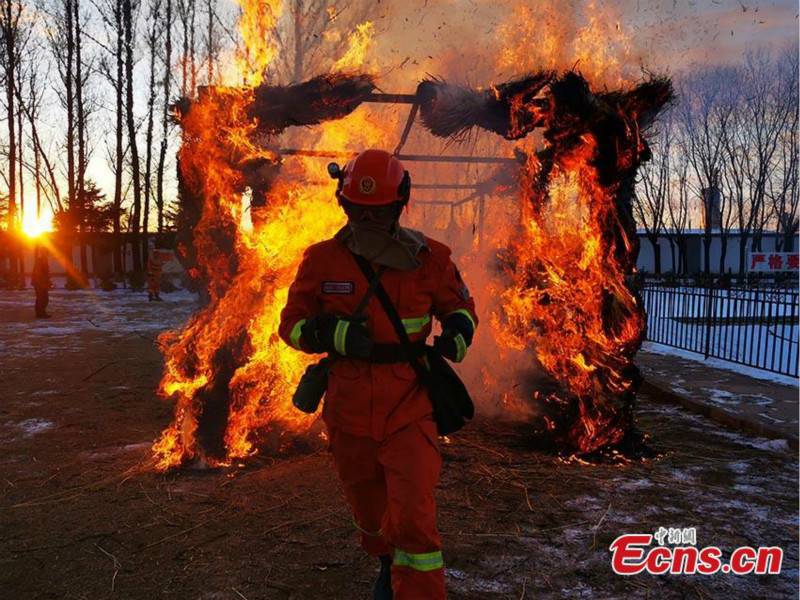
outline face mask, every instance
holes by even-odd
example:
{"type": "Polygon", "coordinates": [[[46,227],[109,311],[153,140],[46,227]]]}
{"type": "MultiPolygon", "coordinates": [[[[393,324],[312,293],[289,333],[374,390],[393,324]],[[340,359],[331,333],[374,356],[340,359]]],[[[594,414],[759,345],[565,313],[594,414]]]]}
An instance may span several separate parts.
{"type": "Polygon", "coordinates": [[[346,210],[348,217],[348,226],[350,233],[345,240],[351,250],[373,262],[400,270],[411,270],[419,266],[419,261],[416,256],[421,246],[418,239],[409,237],[399,225],[398,219],[400,211],[397,205],[367,208],[358,206],[348,206],[346,210]]]}

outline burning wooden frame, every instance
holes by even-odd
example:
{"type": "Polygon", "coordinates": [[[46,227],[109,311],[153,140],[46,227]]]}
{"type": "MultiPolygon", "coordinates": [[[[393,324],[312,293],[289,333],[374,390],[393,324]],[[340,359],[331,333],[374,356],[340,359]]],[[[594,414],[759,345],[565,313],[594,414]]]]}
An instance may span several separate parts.
{"type": "MultiPolygon", "coordinates": [[[[636,169],[650,154],[642,133],[673,95],[668,79],[652,79],[625,91],[594,93],[581,74],[545,71],[482,91],[431,80],[422,81],[414,95],[377,94],[374,80],[368,75],[326,75],[289,87],[205,88],[195,102],[178,102],[177,114],[183,129],[183,145],[178,156],[182,207],[178,248],[191,274],[203,283],[208,302],[183,330],[162,337],[167,365],[160,392],[177,398],[176,418],[154,447],[159,469],[197,461],[218,464],[255,452],[259,429],[296,423],[289,404],[291,388],[304,363],[277,351],[274,327],[286,273],[293,273],[294,261],[277,267],[261,264],[265,252],[244,235],[236,221],[241,215],[237,202],[246,189],[251,190],[254,225],[268,228],[282,223],[277,200],[270,200],[284,155],[331,157],[339,152],[275,148],[272,139],[287,127],[314,124],[348,115],[363,102],[408,103],[412,108],[396,151],[402,160],[469,162],[506,165],[518,174],[522,221],[506,252],[508,286],[504,294],[508,342],[533,347],[543,368],[558,383],[550,393],[541,395],[549,408],[542,428],[562,447],[581,455],[624,444],[633,439],[633,405],[640,378],[632,360],[641,343],[644,328],[643,307],[632,284],[638,247],[631,206],[636,169]],[[537,127],[543,130],[544,148],[534,154],[517,153],[515,158],[497,157],[403,155],[401,151],[418,112],[425,127],[434,135],[459,140],[476,126],[513,140],[522,139],[537,127]],[[246,312],[252,306],[262,311],[259,318],[246,312]]],[[[466,198],[491,192],[489,182],[466,198]]]]}

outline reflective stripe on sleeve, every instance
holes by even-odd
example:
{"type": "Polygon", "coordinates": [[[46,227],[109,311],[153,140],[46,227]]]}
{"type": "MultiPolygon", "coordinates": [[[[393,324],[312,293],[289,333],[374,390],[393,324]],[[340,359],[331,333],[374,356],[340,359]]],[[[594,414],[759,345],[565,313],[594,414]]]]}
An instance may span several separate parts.
{"type": "Polygon", "coordinates": [[[402,566],[409,567],[415,570],[425,572],[440,569],[444,567],[442,552],[438,551],[427,553],[421,553],[417,554],[411,553],[407,553],[399,549],[395,549],[393,561],[393,566],[402,566]]]}
{"type": "Polygon", "coordinates": [[[343,356],[346,356],[346,344],[345,346],[347,332],[351,322],[344,320],[339,320],[334,331],[334,347],[337,353],[343,356]]]}
{"type": "Polygon", "coordinates": [[[421,317],[413,318],[405,318],[401,320],[407,333],[412,334],[418,333],[422,331],[427,324],[431,322],[431,317],[429,314],[421,317]]]}
{"type": "Polygon", "coordinates": [[[465,309],[459,309],[452,312],[447,315],[448,316],[455,314],[461,314],[467,317],[472,326],[473,335],[477,328],[474,317],[472,315],[469,310],[465,309]]]}
{"type": "Polygon", "coordinates": [[[459,333],[453,338],[455,342],[456,346],[456,353],[455,362],[461,362],[464,358],[466,354],[467,350],[467,345],[465,340],[463,336],[459,333]]]}
{"type": "Polygon", "coordinates": [[[294,325],[291,331],[290,336],[290,345],[296,349],[301,350],[300,339],[302,333],[301,330],[303,326],[306,322],[306,319],[301,319],[294,325]]]}

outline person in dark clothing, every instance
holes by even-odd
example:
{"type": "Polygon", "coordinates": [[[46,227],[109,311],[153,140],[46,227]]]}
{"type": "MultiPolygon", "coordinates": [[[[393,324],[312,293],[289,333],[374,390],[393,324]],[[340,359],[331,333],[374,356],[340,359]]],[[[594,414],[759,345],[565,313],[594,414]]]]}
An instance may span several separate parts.
{"type": "Polygon", "coordinates": [[[36,246],[32,278],[32,283],[36,294],[35,309],[35,314],[36,318],[50,318],[50,315],[45,311],[49,302],[49,290],[51,286],[48,258],[45,249],[40,246],[36,246]]]}

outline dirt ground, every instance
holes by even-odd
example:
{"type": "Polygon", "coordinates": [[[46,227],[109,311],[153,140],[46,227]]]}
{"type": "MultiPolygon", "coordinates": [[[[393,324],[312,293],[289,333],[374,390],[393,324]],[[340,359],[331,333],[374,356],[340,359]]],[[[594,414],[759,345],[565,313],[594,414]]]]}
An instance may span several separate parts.
{"type": "MultiPolygon", "coordinates": [[[[230,469],[164,475],[141,469],[152,441],[170,420],[171,407],[153,395],[162,364],[153,340],[160,330],[178,324],[194,307],[190,295],[173,295],[157,306],[123,290],[109,294],[55,291],[50,322],[33,322],[30,292],[3,292],[0,302],[0,597],[18,599],[181,598],[192,599],[367,599],[376,567],[356,546],[353,528],[325,450],[262,456],[230,469]]],[[[638,411],[640,427],[650,434],[660,459],[624,466],[574,464],[532,449],[524,425],[480,419],[444,446],[445,467],[438,496],[450,598],[796,598],[798,578],[798,463],[784,443],[746,437],[643,396],[638,411]],[[697,527],[698,546],[718,545],[728,554],[735,546],[779,545],[786,551],[780,576],[616,576],[611,572],[608,545],[619,533],[653,532],[660,527],[697,527]]]]}

